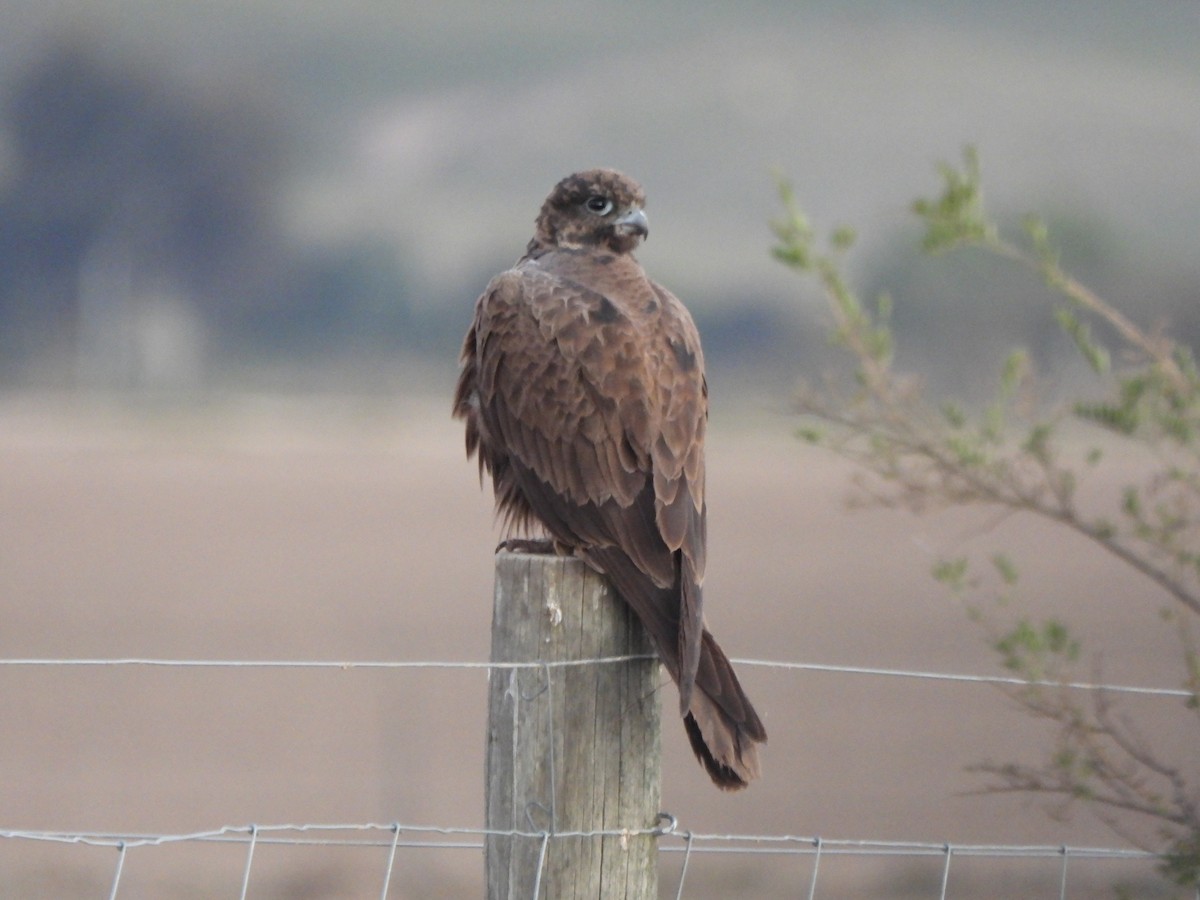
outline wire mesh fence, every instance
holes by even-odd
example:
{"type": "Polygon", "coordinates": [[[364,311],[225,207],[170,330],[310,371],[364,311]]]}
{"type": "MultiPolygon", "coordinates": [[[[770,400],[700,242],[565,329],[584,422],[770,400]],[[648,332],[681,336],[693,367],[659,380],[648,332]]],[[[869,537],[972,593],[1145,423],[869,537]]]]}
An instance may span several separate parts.
{"type": "Polygon", "coordinates": [[[1072,868],[1094,861],[1146,864],[1158,858],[1148,851],[1111,847],[985,844],[962,844],[832,839],[795,835],[707,834],[681,830],[679,823],[666,816],[664,825],[643,832],[498,832],[477,828],[395,823],[243,825],[186,834],[129,834],[96,832],[0,831],[0,839],[108,848],[114,851],[109,898],[118,898],[125,869],[137,864],[131,860],[151,848],[188,844],[224,844],[242,847],[245,862],[238,897],[250,897],[256,851],[263,847],[369,849],[377,852],[379,896],[387,900],[400,851],[425,850],[482,851],[484,838],[493,835],[522,837],[544,843],[572,838],[651,834],[660,838],[660,851],[667,856],[682,856],[670,896],[686,898],[692,860],[704,856],[791,857],[803,861],[810,871],[807,878],[798,878],[798,897],[819,897],[822,861],[834,858],[933,859],[939,871],[936,887],[927,897],[950,898],[954,865],[977,859],[1051,861],[1057,870],[1058,898],[1067,898],[1072,868]]]}
{"type": "MultiPolygon", "coordinates": [[[[699,870],[734,858],[757,865],[790,865],[795,897],[823,897],[831,867],[852,859],[924,864],[925,877],[888,895],[940,898],[975,895],[980,870],[971,867],[983,860],[1037,866],[1044,897],[1090,896],[1097,881],[1144,877],[1159,859],[1154,853],[1125,847],[875,840],[796,834],[699,832],[665,812],[659,823],[647,831],[570,832],[541,829],[497,832],[465,823],[398,821],[382,823],[318,824],[242,824],[184,833],[20,829],[0,821],[0,840],[16,847],[33,845],[111,850],[108,898],[126,897],[130,874],[151,855],[172,848],[223,845],[242,854],[240,885],[229,894],[241,897],[254,896],[256,862],[265,848],[322,849],[337,852],[358,851],[357,864],[374,868],[378,897],[396,897],[397,861],[402,854],[428,852],[479,853],[490,834],[521,838],[541,843],[581,837],[656,835],[659,843],[664,895],[681,899],[699,892],[707,877],[699,870]]],[[[0,658],[0,672],[20,668],[110,668],[232,670],[257,669],[316,670],[510,670],[535,667],[548,673],[565,666],[619,664],[642,657],[608,657],[578,661],[526,663],[362,660],[234,660],[137,658],[105,659],[0,658]]],[[[782,673],[819,672],[847,678],[911,679],[919,682],[1011,687],[1029,683],[1009,677],[739,658],[736,665],[772,669],[782,673]]],[[[1095,682],[1047,683],[1077,691],[1187,699],[1190,693],[1178,689],[1095,682]]]]}

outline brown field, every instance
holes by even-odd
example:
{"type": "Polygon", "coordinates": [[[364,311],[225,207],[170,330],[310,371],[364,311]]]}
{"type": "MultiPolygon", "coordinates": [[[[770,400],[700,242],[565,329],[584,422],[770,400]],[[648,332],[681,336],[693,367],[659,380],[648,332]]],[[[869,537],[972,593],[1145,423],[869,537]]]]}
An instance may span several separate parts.
{"type": "MultiPolygon", "coordinates": [[[[336,397],[289,401],[244,396],[186,414],[17,397],[0,405],[0,658],[485,661],[488,652],[493,530],[489,493],[480,490],[442,399],[395,402],[336,397]]],[[[0,830],[185,834],[228,825],[371,822],[481,826],[485,682],[481,671],[2,666],[0,675],[0,830]]],[[[927,575],[936,553],[1013,548],[1036,610],[1068,614],[1102,656],[1103,679],[1171,687],[1178,682],[1174,636],[1156,614],[1162,598],[1080,542],[1015,519],[980,532],[980,516],[914,517],[884,510],[846,511],[847,467],[791,439],[787,419],[762,416],[752,424],[714,424],[709,449],[710,549],[707,589],[709,623],[731,657],[991,674],[998,668],[976,625],[927,575]]],[[[932,842],[1122,846],[1118,839],[1086,812],[1055,822],[1030,798],[981,796],[965,765],[985,759],[1033,758],[1049,737],[993,687],[744,667],[742,676],[771,730],[763,782],[735,797],[715,791],[690,756],[680,727],[666,723],[664,805],[691,831],[932,842]]],[[[385,874],[386,849],[260,845],[255,852],[250,897],[377,897],[385,874]]],[[[238,896],[246,845],[189,843],[130,849],[122,871],[120,898],[238,896]]],[[[0,897],[107,897],[118,855],[111,848],[0,839],[0,897]]],[[[694,855],[684,897],[806,897],[811,856],[694,855]]],[[[942,860],[829,856],[822,860],[818,897],[938,897],[942,860]]],[[[482,858],[477,850],[402,850],[390,897],[480,897],[482,858]]],[[[1022,859],[991,863],[962,859],[952,867],[948,897],[1058,896],[1060,861],[1022,859]]],[[[1141,864],[1072,861],[1069,897],[1108,896],[1119,881],[1150,897],[1141,864]]],[[[1174,742],[1170,702],[1146,699],[1130,706],[1156,741],[1174,742]]],[[[674,897],[681,856],[664,853],[663,895],[674,897]]]]}

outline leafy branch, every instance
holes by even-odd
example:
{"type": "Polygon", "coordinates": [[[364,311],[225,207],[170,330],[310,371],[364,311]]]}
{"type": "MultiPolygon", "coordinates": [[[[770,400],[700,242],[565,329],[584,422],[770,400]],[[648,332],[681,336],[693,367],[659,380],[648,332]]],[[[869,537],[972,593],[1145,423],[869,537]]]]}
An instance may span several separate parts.
{"type": "MultiPolygon", "coordinates": [[[[890,298],[866,305],[851,288],[843,271],[854,233],[842,227],[823,245],[798,206],[792,186],[780,183],[783,215],[773,223],[776,259],[820,284],[833,320],[832,339],[855,364],[850,387],[831,382],[801,390],[797,406],[809,419],[801,435],[850,459],[862,474],[857,481],[873,502],[919,511],[978,504],[1009,514],[1028,514],[1079,535],[1149,580],[1171,601],[1170,615],[1177,624],[1190,711],[1200,710],[1200,662],[1190,625],[1200,614],[1200,377],[1189,349],[1143,328],[1064,270],[1044,222],[1030,215],[1016,238],[1004,232],[986,213],[977,154],[967,149],[961,168],[941,165],[942,193],[912,207],[924,226],[923,249],[930,254],[975,247],[1037,274],[1056,298],[1052,316],[1096,378],[1098,399],[1080,399],[1066,408],[1041,413],[1030,402],[1034,369],[1026,350],[1013,351],[1002,364],[994,395],[981,411],[927,400],[917,379],[895,370],[890,298]],[[1096,475],[1106,455],[1099,442],[1081,453],[1060,433],[1068,419],[1088,423],[1144,455],[1146,476],[1124,487],[1117,507],[1093,513],[1079,498],[1080,481],[1096,475]]],[[[1060,797],[1060,810],[1084,801],[1118,832],[1128,837],[1127,816],[1150,817],[1167,841],[1163,870],[1180,885],[1200,881],[1200,799],[1194,770],[1167,763],[1102,693],[1085,706],[1068,690],[1046,690],[1046,679],[1064,681],[1080,656],[1080,646],[1064,623],[1019,621],[1005,628],[973,606],[1002,662],[1031,683],[1011,693],[1026,713],[1056,725],[1055,749],[1041,766],[989,763],[975,767],[997,779],[988,791],[1027,791],[1060,797]]],[[[979,589],[965,559],[938,561],[934,576],[960,593],[979,589]]],[[[992,560],[1006,596],[1017,588],[1017,567],[999,553],[992,560]]]]}

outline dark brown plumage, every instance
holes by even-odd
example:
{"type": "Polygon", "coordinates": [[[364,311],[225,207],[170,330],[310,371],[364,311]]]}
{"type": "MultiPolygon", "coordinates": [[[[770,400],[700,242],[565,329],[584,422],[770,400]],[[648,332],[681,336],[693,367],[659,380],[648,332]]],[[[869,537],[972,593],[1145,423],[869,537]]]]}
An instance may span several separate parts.
{"type": "Polygon", "coordinates": [[[599,168],[563,178],[542,205],[534,237],[516,266],[494,278],[479,299],[463,348],[453,414],[465,420],[467,450],[492,477],[497,506],[511,530],[542,525],[558,548],[573,552],[607,577],[645,625],[680,692],[681,712],[692,747],[715,783],[725,789],[741,788],[760,774],[756,743],[766,742],[765,730],[721,649],[703,625],[702,602],[706,536],[704,444],[707,415],[707,389],[698,331],[681,301],[648,278],[631,252],[648,233],[641,186],[618,172],[599,168]]]}

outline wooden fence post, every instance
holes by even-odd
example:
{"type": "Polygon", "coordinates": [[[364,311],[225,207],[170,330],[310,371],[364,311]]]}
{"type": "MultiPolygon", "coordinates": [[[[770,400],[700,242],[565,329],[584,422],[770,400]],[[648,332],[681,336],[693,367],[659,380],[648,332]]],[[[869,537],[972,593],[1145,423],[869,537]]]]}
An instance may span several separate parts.
{"type": "MultiPolygon", "coordinates": [[[[660,768],[659,663],[653,658],[616,663],[495,669],[490,673],[486,773],[486,823],[489,830],[529,832],[534,836],[488,835],[485,852],[488,900],[535,900],[535,896],[555,900],[614,898],[645,900],[657,898],[657,839],[649,834],[559,837],[568,832],[622,831],[641,832],[655,827],[660,807],[660,768]]],[[[495,662],[564,662],[633,655],[653,657],[653,650],[641,624],[601,577],[574,558],[500,552],[496,558],[491,660],[495,662]]]]}

